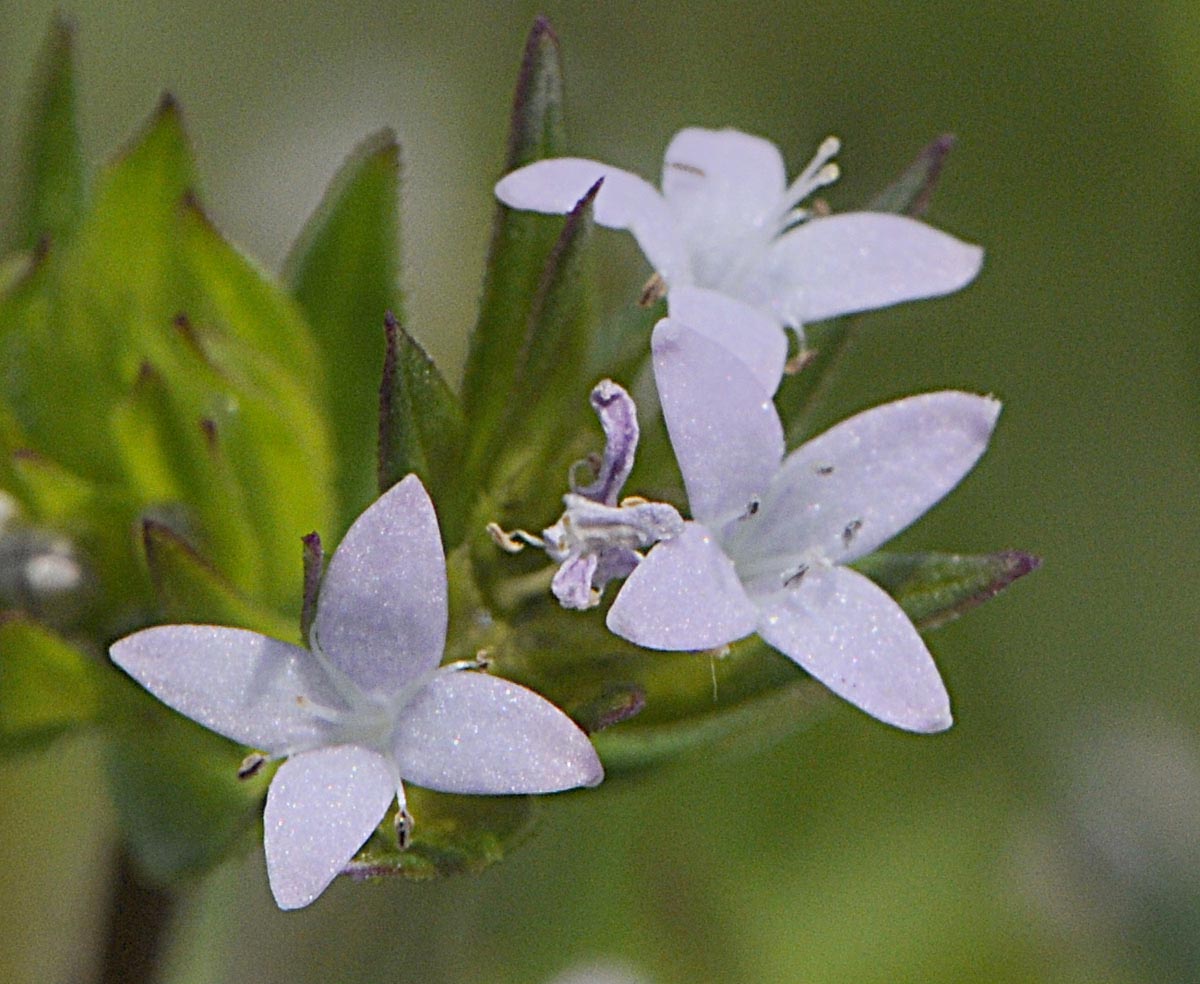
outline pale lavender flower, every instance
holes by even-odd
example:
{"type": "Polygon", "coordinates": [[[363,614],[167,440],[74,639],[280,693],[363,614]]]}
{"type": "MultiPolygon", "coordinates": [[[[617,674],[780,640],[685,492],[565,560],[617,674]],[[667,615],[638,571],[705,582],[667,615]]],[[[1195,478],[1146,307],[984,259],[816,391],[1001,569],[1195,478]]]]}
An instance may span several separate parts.
{"type": "Polygon", "coordinates": [[[404,845],[410,828],[402,778],[431,789],[468,794],[544,793],[600,783],[602,766],[587,737],[565,714],[532,691],[459,663],[440,667],[447,626],[447,590],[444,557],[433,505],[419,480],[411,475],[383,495],[355,521],[332,558],[321,587],[308,650],[248,630],[205,625],[169,625],[142,630],[112,645],[111,659],[166,704],[230,739],[265,752],[268,759],[287,758],[271,781],[264,814],[264,843],[270,884],[277,903],[284,910],[308,905],[326,888],[381,822],[393,800],[398,800],[397,827],[404,845]]]}
{"type": "Polygon", "coordinates": [[[949,699],[929,651],[899,605],[871,581],[846,565],[869,553],[909,525],[958,484],[985,450],[1000,409],[994,399],[950,391],[913,396],[869,410],[845,421],[785,456],[782,428],[770,396],[754,373],[709,339],[666,318],[653,335],[654,369],[664,415],[684,480],[693,518],[680,535],[655,547],[626,581],[608,614],[608,628],[639,645],[661,650],[701,650],[719,647],[755,632],[839,695],[884,722],[912,731],[934,732],[951,726],[949,699]]]}
{"type": "Polygon", "coordinates": [[[609,379],[596,384],[589,398],[605,433],[606,445],[592,482],[577,486],[573,469],[569,480],[571,492],[564,495],[565,510],[559,520],[537,537],[522,530],[506,533],[494,522],[487,528],[497,543],[510,552],[517,552],[527,545],[542,549],[559,566],[551,585],[553,593],[563,607],[580,611],[596,606],[608,581],[625,577],[640,563],[643,550],[682,531],[683,520],[671,505],[634,498],[619,501],[620,492],[633,466],[639,435],[636,407],[628,392],[609,379]]]}
{"type": "MultiPolygon", "coordinates": [[[[604,181],[594,201],[594,220],[602,226],[631,230],[647,259],[671,291],[688,286],[707,288],[763,310],[778,323],[800,330],[805,323],[954,292],[973,280],[982,263],[982,250],[908,217],[870,212],[819,215],[801,206],[805,198],[837,178],[837,168],[830,160],[840,148],[836,138],[826,140],[809,166],[789,186],[780,151],[769,141],[732,129],[714,130],[690,128],[677,133],[665,153],[661,193],[642,178],[618,168],[586,159],[558,158],[536,162],[507,175],[496,185],[496,197],[511,207],[558,214],[567,213],[600,178],[604,181]]],[[[730,341],[739,357],[751,364],[735,336],[730,341]]]]}

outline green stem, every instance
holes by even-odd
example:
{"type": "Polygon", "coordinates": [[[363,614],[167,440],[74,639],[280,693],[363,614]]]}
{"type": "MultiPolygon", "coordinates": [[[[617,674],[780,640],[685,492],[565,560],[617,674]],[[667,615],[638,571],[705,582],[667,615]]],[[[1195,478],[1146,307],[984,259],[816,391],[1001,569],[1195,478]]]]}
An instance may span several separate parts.
{"type": "Polygon", "coordinates": [[[105,947],[98,980],[99,984],[156,984],[161,980],[160,969],[166,953],[165,941],[175,907],[175,894],[147,883],[126,850],[122,847],[117,850],[116,868],[109,908],[105,947]]]}

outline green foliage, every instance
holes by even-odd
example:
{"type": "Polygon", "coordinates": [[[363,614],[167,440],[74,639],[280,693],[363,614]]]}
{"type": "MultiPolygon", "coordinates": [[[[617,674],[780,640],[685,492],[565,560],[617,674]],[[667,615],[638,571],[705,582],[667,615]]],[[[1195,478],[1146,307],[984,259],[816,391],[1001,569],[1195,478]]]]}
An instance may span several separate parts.
{"type": "MultiPolygon", "coordinates": [[[[589,307],[593,187],[564,221],[498,208],[460,399],[401,322],[398,283],[399,148],[389,130],[371,136],[350,155],[293,247],[279,284],[223,238],[200,206],[194,159],[177,104],[166,96],[140,135],[97,175],[88,205],[75,125],[70,30],[56,22],[32,105],[19,240],[25,251],[0,263],[0,488],[15,496],[36,535],[66,535],[96,575],[96,598],[66,628],[83,649],[22,614],[0,617],[0,752],[32,747],[85,723],[103,731],[114,800],[129,847],[152,878],[167,883],[215,864],[255,825],[266,777],[237,781],[243,750],[181,718],[90,657],[121,634],[157,620],[247,627],[288,641],[303,641],[313,617],[324,555],[315,530],[335,542],[379,490],[415,472],[433,494],[448,551],[451,660],[487,653],[493,672],[543,692],[593,735],[611,776],[691,755],[752,748],[807,725],[835,706],[828,693],[783,656],[751,637],[720,652],[667,654],[639,649],[605,631],[602,612],[563,612],[548,594],[551,569],[540,554],[509,559],[484,535],[485,522],[534,522],[557,507],[571,462],[598,442],[587,390],[603,374],[632,383],[647,359],[649,328],[663,306],[626,312],[621,330],[599,338],[589,307]]],[[[386,822],[350,866],[356,878],[392,873],[417,878],[480,870],[518,846],[533,824],[532,799],[452,796],[411,789],[414,842],[403,852],[386,822]]],[[[1037,566],[1035,558],[1013,552],[981,556],[877,554],[856,565],[893,595],[921,629],[949,621],[1037,566]]],[[[540,18],[528,39],[514,101],[506,170],[565,151],[562,78],[557,38],[540,18]]],[[[854,324],[845,319],[810,328],[807,364],[781,387],[779,402],[792,440],[800,436],[854,324]]],[[[870,207],[914,215],[925,209],[950,141],[937,140],[870,207]]],[[[647,412],[639,472],[655,486],[677,483],[661,423],[647,412]]]]}
{"type": "Polygon", "coordinates": [[[412,472],[417,474],[440,506],[439,515],[444,542],[452,545],[462,538],[464,500],[470,488],[461,482],[461,458],[464,444],[465,424],[458,401],[427,354],[390,312],[385,319],[386,352],[378,404],[378,491],[383,492],[412,472]]]}
{"type": "Polygon", "coordinates": [[[338,537],[375,496],[372,467],[375,457],[375,423],[378,410],[377,383],[385,353],[379,326],[386,311],[400,312],[398,227],[400,154],[393,132],[385,130],[370,136],[354,150],[330,185],[320,205],[302,230],[284,265],[283,278],[308,319],[319,350],[326,383],[325,404],[339,407],[333,418],[336,479],[340,508],[338,526],[326,533],[338,537]]]}
{"type": "Polygon", "coordinates": [[[1010,550],[987,555],[964,555],[940,553],[896,554],[881,551],[860,560],[854,565],[895,598],[918,628],[924,630],[940,627],[994,596],[1018,579],[1040,567],[1040,558],[1021,551],[1010,550]]]}
{"type": "MultiPolygon", "coordinates": [[[[486,269],[478,319],[472,332],[463,383],[463,404],[470,427],[464,479],[477,484],[488,467],[496,446],[496,435],[511,409],[508,403],[528,334],[528,325],[547,255],[560,234],[561,221],[511,209],[498,204],[486,269]]],[[[514,100],[505,172],[543,158],[562,154],[565,149],[561,60],[557,40],[547,21],[539,18],[528,38],[514,100]]]]}
{"type": "Polygon", "coordinates": [[[542,279],[532,301],[526,332],[519,349],[513,380],[497,432],[488,483],[504,517],[523,515],[547,500],[546,489],[557,490],[574,454],[562,445],[586,404],[591,382],[584,375],[589,330],[588,305],[589,294],[587,252],[592,230],[592,206],[599,184],[591,189],[568,216],[557,241],[547,259],[542,279]]]}
{"type": "Polygon", "coordinates": [[[536,813],[534,799],[528,796],[475,796],[447,795],[411,786],[407,790],[408,810],[417,819],[410,846],[405,850],[399,850],[394,833],[394,818],[391,814],[346,869],[350,878],[361,879],[397,875],[416,880],[466,873],[476,873],[501,860],[531,834],[536,813]]]}
{"type": "Polygon", "coordinates": [[[0,755],[40,747],[74,728],[95,721],[99,701],[97,676],[99,669],[91,658],[67,641],[45,628],[19,615],[0,616],[0,755]]]}
{"type": "Polygon", "coordinates": [[[73,27],[59,15],[52,24],[42,54],[42,63],[34,83],[28,114],[23,150],[24,170],[18,205],[17,246],[23,249],[33,249],[46,236],[52,241],[65,241],[77,226],[84,205],[85,183],[83,160],[76,118],[73,55],[73,27]]]}
{"type": "Polygon", "coordinates": [[[263,775],[240,781],[236,775],[244,755],[233,744],[175,713],[166,711],[156,700],[126,679],[113,679],[103,713],[107,725],[106,768],[123,835],[147,877],[165,885],[212,867],[226,856],[249,831],[257,827],[261,800],[268,779],[263,775]]]}

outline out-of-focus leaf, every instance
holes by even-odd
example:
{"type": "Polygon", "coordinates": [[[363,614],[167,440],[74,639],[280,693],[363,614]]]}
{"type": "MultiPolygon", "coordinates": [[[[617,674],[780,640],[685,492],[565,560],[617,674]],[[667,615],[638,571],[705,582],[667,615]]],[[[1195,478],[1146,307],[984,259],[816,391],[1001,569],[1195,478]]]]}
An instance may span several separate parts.
{"type": "Polygon", "coordinates": [[[400,312],[398,225],[400,163],[398,144],[391,129],[375,133],[356,148],[334,178],[317,209],[305,225],[284,264],[283,279],[306,314],[321,355],[327,387],[325,403],[331,410],[340,512],[339,527],[325,532],[336,539],[375,497],[375,444],[378,407],[376,385],[385,350],[377,327],[386,310],[400,312]]]}
{"type": "Polygon", "coordinates": [[[502,512],[514,507],[516,515],[522,515],[523,498],[535,489],[544,498],[547,489],[558,489],[573,456],[564,439],[576,430],[576,422],[587,415],[588,380],[586,376],[589,285],[586,258],[592,230],[592,205],[599,188],[598,182],[570,213],[547,263],[532,304],[514,379],[491,458],[489,487],[499,500],[502,512]]]}
{"type": "Polygon", "coordinates": [[[378,490],[383,492],[410,473],[417,473],[439,506],[438,512],[444,540],[452,546],[460,538],[464,520],[463,513],[470,489],[462,479],[461,462],[464,434],[464,423],[458,402],[428,355],[389,311],[385,319],[386,352],[382,382],[379,393],[378,490]]]}
{"type": "Polygon", "coordinates": [[[84,165],[77,125],[73,61],[73,27],[60,15],[53,19],[43,50],[41,64],[33,83],[23,149],[23,180],[17,207],[19,248],[33,248],[44,235],[56,241],[66,239],[75,228],[83,207],[85,190],[84,165]]]}
{"type": "MultiPolygon", "coordinates": [[[[298,391],[314,394],[318,406],[323,388],[322,371],[316,347],[302,311],[283,289],[273,283],[269,275],[224,238],[190,195],[181,208],[181,231],[188,270],[195,278],[200,305],[185,309],[200,331],[221,329],[216,338],[227,337],[260,356],[260,362],[265,361],[299,382],[298,391]]],[[[222,364],[227,373],[243,365],[242,360],[231,360],[222,364]]],[[[210,345],[215,339],[205,332],[203,341],[210,345]]]]}
{"type": "Polygon", "coordinates": [[[867,205],[867,210],[918,217],[924,214],[928,207],[945,161],[955,144],[955,137],[951,134],[943,134],[929,143],[905,171],[867,205]]]}
{"type": "Polygon", "coordinates": [[[854,566],[873,580],[894,597],[919,629],[928,630],[944,625],[999,593],[1016,580],[1039,568],[1042,562],[1039,557],[1020,551],[1010,550],[992,554],[968,555],[938,553],[900,554],[877,552],[856,562],[854,566]]]}
{"type": "Polygon", "coordinates": [[[347,867],[345,873],[356,880],[396,875],[419,880],[470,872],[478,872],[501,860],[530,836],[535,818],[535,804],[529,796],[468,796],[444,794],[406,785],[408,809],[414,820],[412,843],[406,851],[399,850],[394,836],[391,815],[347,867]]]}
{"type": "Polygon", "coordinates": [[[105,750],[106,766],[123,836],[142,869],[153,881],[165,885],[207,869],[223,860],[257,825],[261,801],[271,769],[245,781],[236,778],[245,751],[165,707],[132,682],[115,679],[104,713],[110,727],[105,750]]]}
{"type": "MultiPolygon", "coordinates": [[[[813,416],[844,352],[855,336],[861,315],[854,315],[805,327],[806,349],[798,356],[799,370],[784,377],[775,401],[785,426],[788,447],[794,446],[811,435],[813,416]]],[[[920,217],[927,210],[946,159],[955,144],[953,135],[945,134],[930,142],[904,171],[866,206],[866,210],[920,217]]]]}
{"type": "Polygon", "coordinates": [[[0,755],[39,747],[71,729],[95,721],[99,704],[95,665],[88,656],[48,629],[19,615],[0,616],[0,755]]]}
{"type": "Polygon", "coordinates": [[[174,103],[166,99],[134,145],[100,173],[93,204],[69,244],[52,245],[23,283],[0,302],[0,341],[6,372],[0,380],[4,397],[35,448],[49,450],[65,466],[93,478],[110,481],[119,475],[120,463],[105,428],[96,426],[123,395],[147,357],[159,362],[157,347],[176,309],[184,306],[178,268],[179,202],[194,178],[189,148],[174,103]]]}
{"type": "Polygon", "coordinates": [[[179,535],[163,524],[147,519],[142,526],[143,546],[152,581],[161,604],[165,621],[184,623],[209,623],[247,628],[291,642],[299,642],[295,625],[272,611],[261,608],[241,595],[188,545],[179,535]]]}
{"type": "MultiPolygon", "coordinates": [[[[466,475],[473,482],[486,468],[497,430],[508,411],[508,402],[523,346],[532,305],[548,254],[562,226],[558,220],[498,205],[487,263],[479,316],[471,336],[462,391],[466,419],[470,422],[466,475]]],[[[514,98],[505,173],[528,163],[564,153],[561,64],[557,39],[545,18],[538,18],[528,38],[514,98]]]]}

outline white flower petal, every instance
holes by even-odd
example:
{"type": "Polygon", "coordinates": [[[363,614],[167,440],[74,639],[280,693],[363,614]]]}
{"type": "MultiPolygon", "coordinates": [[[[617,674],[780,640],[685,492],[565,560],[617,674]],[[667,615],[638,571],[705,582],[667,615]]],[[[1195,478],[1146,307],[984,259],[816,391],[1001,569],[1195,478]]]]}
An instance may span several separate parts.
{"type": "Polygon", "coordinates": [[[323,654],[362,689],[393,694],[437,665],[443,653],[447,620],[447,588],[443,550],[433,505],[417,476],[410,475],[383,495],[356,519],[334,554],[320,588],[314,635],[323,654]]]}
{"type": "Polygon", "coordinates": [[[665,154],[662,181],[663,193],[675,213],[699,219],[716,211],[739,225],[754,225],[778,218],[786,186],[786,172],[780,152],[771,141],[733,129],[687,128],[674,137],[665,154]]]}
{"type": "Polygon", "coordinates": [[[877,213],[859,212],[812,219],[784,235],[773,245],[767,263],[747,300],[774,309],[784,321],[804,323],[950,293],[963,287],[975,277],[982,265],[983,250],[908,217],[877,213]]]}
{"type": "Polygon", "coordinates": [[[984,452],[1000,411],[998,400],[952,390],[906,398],[868,410],[840,423],[789,455],[762,501],[759,512],[749,523],[733,554],[739,558],[790,557],[816,549],[820,557],[844,563],[871,552],[921,516],[960,482],[984,452]]]}
{"type": "Polygon", "coordinates": [[[603,779],[603,768],[587,736],[561,710],[532,691],[511,682],[478,672],[445,669],[438,671],[404,708],[394,735],[395,758],[404,779],[431,789],[466,794],[548,793],[581,786],[594,786],[603,779]]]}
{"type": "Polygon", "coordinates": [[[509,207],[553,214],[567,214],[599,179],[605,179],[593,205],[595,223],[610,228],[631,230],[652,266],[671,284],[687,282],[689,278],[687,254],[670,210],[661,194],[645,180],[627,171],[590,160],[574,158],[557,158],[536,162],[512,172],[499,181],[495,188],[496,197],[509,207]]]}
{"type": "Polygon", "coordinates": [[[277,904],[284,910],[307,906],[321,894],[377,827],[398,790],[398,779],[385,756],[354,744],[322,748],[292,756],[279,768],[269,788],[264,815],[264,844],[270,885],[277,904]]]}
{"type": "Polygon", "coordinates": [[[646,648],[671,651],[698,651],[723,645],[753,633],[758,611],[747,597],[731,561],[724,554],[710,531],[701,524],[688,522],[679,536],[656,545],[626,580],[608,613],[606,625],[616,634],[646,648]]]}
{"type": "Polygon", "coordinates": [[[915,628],[894,600],[865,577],[845,567],[813,567],[794,587],[760,600],[762,611],[757,631],[764,640],[788,656],[835,693],[881,721],[909,731],[928,733],[944,730],[952,724],[949,699],[934,662],[915,628]]]}
{"type": "Polygon", "coordinates": [[[318,661],[306,650],[248,630],[202,625],[167,625],[143,630],[117,641],[109,648],[112,660],[164,703],[220,734],[245,745],[276,755],[326,742],[333,726],[326,715],[314,715],[314,707],[339,713],[346,708],[318,661]]]}
{"type": "Polygon", "coordinates": [[[655,378],[672,445],[683,476],[693,517],[704,522],[722,523],[746,512],[751,502],[764,494],[782,456],[784,447],[782,429],[770,395],[754,372],[725,348],[672,319],[662,319],[651,336],[655,378]]]}
{"type": "Polygon", "coordinates": [[[777,321],[758,308],[750,307],[727,295],[702,288],[685,286],[670,290],[668,301],[670,318],[685,325],[724,347],[748,366],[768,394],[773,394],[780,384],[787,356],[787,335],[777,321]]]}

